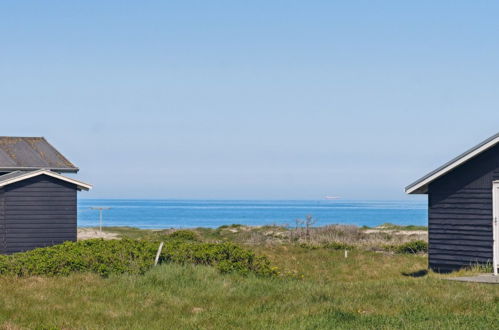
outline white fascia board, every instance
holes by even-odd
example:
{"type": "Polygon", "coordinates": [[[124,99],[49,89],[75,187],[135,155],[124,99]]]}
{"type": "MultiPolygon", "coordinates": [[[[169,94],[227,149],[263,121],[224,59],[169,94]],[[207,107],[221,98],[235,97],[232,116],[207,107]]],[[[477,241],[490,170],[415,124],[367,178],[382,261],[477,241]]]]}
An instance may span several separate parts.
{"type": "Polygon", "coordinates": [[[70,178],[54,172],[47,170],[42,169],[36,171],[28,172],[25,174],[5,181],[0,183],[0,187],[1,187],[17,182],[41,175],[45,175],[53,177],[63,181],[71,183],[77,186],[80,190],[84,190],[89,191],[92,187],[92,185],[76,180],[70,178]]]}

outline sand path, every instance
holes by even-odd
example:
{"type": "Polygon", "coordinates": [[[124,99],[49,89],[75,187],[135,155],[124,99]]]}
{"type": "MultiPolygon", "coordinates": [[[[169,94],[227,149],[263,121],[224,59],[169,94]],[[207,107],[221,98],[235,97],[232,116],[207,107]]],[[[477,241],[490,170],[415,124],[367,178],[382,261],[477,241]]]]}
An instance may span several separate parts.
{"type": "Polygon", "coordinates": [[[78,228],[77,233],[77,239],[79,240],[83,240],[96,238],[111,239],[119,239],[118,234],[114,233],[104,232],[100,232],[97,228],[97,230],[93,228],[78,228]]]}

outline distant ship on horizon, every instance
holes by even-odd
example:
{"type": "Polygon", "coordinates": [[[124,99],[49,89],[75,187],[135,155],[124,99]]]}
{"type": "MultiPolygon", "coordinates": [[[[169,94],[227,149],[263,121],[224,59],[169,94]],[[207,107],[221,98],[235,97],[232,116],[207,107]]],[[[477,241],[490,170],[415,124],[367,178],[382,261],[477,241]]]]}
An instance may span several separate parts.
{"type": "Polygon", "coordinates": [[[336,196],[325,196],[324,199],[329,200],[334,200],[339,199],[342,197],[336,196]]]}

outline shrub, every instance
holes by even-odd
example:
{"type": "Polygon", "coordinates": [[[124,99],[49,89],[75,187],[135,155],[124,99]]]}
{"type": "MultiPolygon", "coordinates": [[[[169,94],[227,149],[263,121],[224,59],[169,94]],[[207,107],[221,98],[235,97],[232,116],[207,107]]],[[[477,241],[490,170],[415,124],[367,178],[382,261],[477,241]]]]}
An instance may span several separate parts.
{"type": "Polygon", "coordinates": [[[95,239],[76,242],[66,242],[62,244],[32,250],[7,256],[1,260],[0,270],[4,273],[21,276],[40,275],[67,275],[73,272],[90,271],[105,276],[114,273],[128,273],[141,274],[151,267],[151,259],[154,255],[155,245],[141,241],[128,239],[118,240],[109,240],[95,239]]]}
{"type": "MultiPolygon", "coordinates": [[[[75,272],[93,272],[105,276],[124,273],[137,274],[142,274],[152,267],[158,246],[157,242],[131,239],[111,240],[94,239],[76,242],[66,242],[62,244],[33,250],[8,256],[0,256],[0,273],[21,276],[44,275],[48,276],[65,275],[75,272]]],[[[214,266],[223,273],[234,272],[244,274],[253,273],[264,276],[277,275],[277,270],[271,266],[269,260],[265,257],[256,256],[253,252],[230,243],[217,244],[213,243],[201,243],[182,240],[172,240],[165,243],[160,259],[161,262],[167,262],[200,264],[214,266]]]]}
{"type": "Polygon", "coordinates": [[[195,232],[188,230],[179,230],[175,231],[169,235],[168,234],[168,238],[181,240],[190,241],[199,241],[199,237],[198,236],[195,232]]]}
{"type": "Polygon", "coordinates": [[[416,240],[418,241],[411,241],[395,247],[395,252],[400,253],[419,253],[424,252],[424,253],[428,252],[428,243],[424,241],[420,240],[416,240]]]}
{"type": "Polygon", "coordinates": [[[306,243],[299,243],[298,246],[305,249],[311,250],[315,250],[320,248],[320,246],[312,244],[306,243]]]}
{"type": "Polygon", "coordinates": [[[340,242],[328,242],[330,243],[325,243],[323,246],[323,248],[335,250],[353,250],[355,247],[352,245],[340,242]]]}
{"type": "Polygon", "coordinates": [[[223,225],[218,227],[217,229],[221,229],[234,228],[239,228],[244,226],[241,224],[231,224],[229,225],[223,225]]]}
{"type": "Polygon", "coordinates": [[[268,276],[277,275],[277,268],[271,267],[270,262],[266,257],[260,256],[256,256],[254,252],[240,247],[232,243],[202,243],[194,244],[186,242],[177,241],[165,242],[161,256],[161,260],[166,262],[185,263],[208,265],[214,266],[223,273],[235,272],[243,274],[254,273],[258,275],[268,276]]]}

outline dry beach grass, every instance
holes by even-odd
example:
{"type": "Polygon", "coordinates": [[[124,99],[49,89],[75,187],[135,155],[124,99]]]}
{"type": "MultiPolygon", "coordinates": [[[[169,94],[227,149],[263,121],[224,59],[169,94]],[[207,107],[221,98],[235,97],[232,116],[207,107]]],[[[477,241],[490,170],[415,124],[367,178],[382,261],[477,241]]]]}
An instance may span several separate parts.
{"type": "MultiPolygon", "coordinates": [[[[307,244],[313,246],[319,246],[330,243],[341,243],[375,251],[387,245],[398,245],[416,240],[427,241],[427,231],[417,227],[415,229],[387,224],[373,228],[366,228],[350,225],[330,225],[319,227],[312,227],[307,230],[303,227],[293,228],[275,225],[269,226],[250,226],[236,225],[224,226],[215,229],[201,228],[189,229],[208,241],[233,241],[238,243],[252,246],[257,245],[278,245],[290,243],[307,244]]],[[[178,229],[150,230],[140,230],[135,228],[119,227],[104,227],[102,233],[96,228],[78,228],[78,240],[90,239],[94,238],[115,239],[122,237],[137,238],[146,237],[155,233],[168,234],[179,230],[178,229]]]]}
{"type": "Polygon", "coordinates": [[[388,245],[398,245],[413,241],[427,241],[427,231],[419,228],[409,230],[404,227],[382,226],[374,228],[363,228],[351,225],[331,225],[319,227],[312,227],[308,229],[302,227],[294,228],[279,226],[268,226],[252,227],[237,225],[225,226],[216,229],[197,228],[192,230],[207,238],[214,240],[228,240],[237,242],[243,244],[256,246],[267,245],[298,244],[305,244],[311,246],[321,246],[332,243],[338,243],[352,246],[366,250],[383,250],[388,245]]]}

